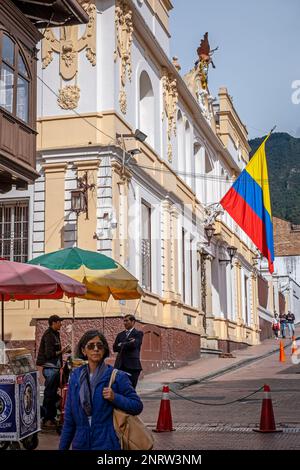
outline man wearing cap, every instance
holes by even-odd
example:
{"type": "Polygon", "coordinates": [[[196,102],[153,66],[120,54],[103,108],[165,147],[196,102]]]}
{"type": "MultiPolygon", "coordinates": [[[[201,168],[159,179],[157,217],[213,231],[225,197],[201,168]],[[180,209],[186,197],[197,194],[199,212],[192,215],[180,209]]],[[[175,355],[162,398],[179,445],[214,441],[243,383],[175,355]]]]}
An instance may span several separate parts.
{"type": "Polygon", "coordinates": [[[57,397],[57,393],[59,385],[60,375],[60,369],[62,365],[62,354],[70,350],[70,346],[69,345],[64,348],[61,347],[60,335],[59,332],[62,320],[58,315],[53,315],[48,318],[49,327],[45,332],[42,337],[37,358],[37,365],[43,367],[43,375],[45,379],[45,384],[43,405],[44,411],[44,418],[43,425],[46,427],[55,427],[55,421],[57,409],[56,407],[57,397]]]}

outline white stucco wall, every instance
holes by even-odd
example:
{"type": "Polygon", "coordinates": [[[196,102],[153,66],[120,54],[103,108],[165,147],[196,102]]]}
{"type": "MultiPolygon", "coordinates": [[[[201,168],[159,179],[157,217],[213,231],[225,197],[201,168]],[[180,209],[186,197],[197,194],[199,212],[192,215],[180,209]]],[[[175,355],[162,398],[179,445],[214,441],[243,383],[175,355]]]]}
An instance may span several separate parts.
{"type": "Polygon", "coordinates": [[[170,42],[169,37],[167,33],[159,21],[155,16],[149,7],[149,5],[143,0],[133,0],[139,12],[142,16],[147,25],[156,38],[160,45],[164,50],[169,57],[170,47],[170,42]]]}
{"type": "Polygon", "coordinates": [[[281,276],[288,275],[292,278],[300,285],[300,256],[284,256],[282,257],[275,257],[274,268],[276,273],[281,276]]]}
{"type": "Polygon", "coordinates": [[[99,90],[98,94],[94,96],[94,101],[97,107],[98,112],[116,109],[115,107],[115,87],[117,82],[118,76],[116,73],[116,65],[114,61],[115,39],[115,11],[114,0],[98,0],[97,4],[98,8],[97,19],[97,90],[99,90]]]}

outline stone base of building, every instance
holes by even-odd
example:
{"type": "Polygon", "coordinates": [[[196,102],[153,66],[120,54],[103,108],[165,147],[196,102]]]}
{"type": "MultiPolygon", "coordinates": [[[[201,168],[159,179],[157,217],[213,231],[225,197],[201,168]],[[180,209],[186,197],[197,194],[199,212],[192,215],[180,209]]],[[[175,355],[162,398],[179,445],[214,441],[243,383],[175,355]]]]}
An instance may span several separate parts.
{"type": "Polygon", "coordinates": [[[274,336],[271,322],[268,321],[262,318],[259,318],[260,336],[260,341],[262,341],[266,339],[271,338],[274,336]]]}
{"type": "Polygon", "coordinates": [[[219,349],[218,344],[218,338],[214,336],[215,337],[203,336],[205,337],[201,337],[201,347],[200,351],[201,357],[207,357],[220,354],[222,351],[219,349]]]}
{"type": "MultiPolygon", "coordinates": [[[[173,328],[167,328],[150,324],[145,324],[136,320],[135,328],[144,332],[141,358],[144,374],[158,371],[164,369],[169,369],[181,367],[185,365],[190,361],[197,360],[200,356],[200,335],[194,334],[190,332],[173,328]]],[[[93,329],[97,329],[103,332],[109,344],[111,355],[108,361],[112,365],[116,356],[112,350],[113,343],[118,333],[124,330],[123,320],[119,317],[113,317],[97,318],[86,317],[75,319],[74,328],[75,344],[77,344],[82,335],[88,330],[93,329]]],[[[36,352],[37,352],[43,332],[48,328],[48,320],[44,318],[42,319],[35,319],[36,327],[36,352]]],[[[62,345],[70,344],[71,340],[71,333],[68,331],[73,322],[69,319],[63,321],[60,332],[62,345]]]]}
{"type": "Polygon", "coordinates": [[[218,346],[220,350],[224,353],[230,353],[233,351],[241,349],[244,349],[249,346],[249,344],[241,342],[237,342],[228,340],[218,340],[218,346]]]}

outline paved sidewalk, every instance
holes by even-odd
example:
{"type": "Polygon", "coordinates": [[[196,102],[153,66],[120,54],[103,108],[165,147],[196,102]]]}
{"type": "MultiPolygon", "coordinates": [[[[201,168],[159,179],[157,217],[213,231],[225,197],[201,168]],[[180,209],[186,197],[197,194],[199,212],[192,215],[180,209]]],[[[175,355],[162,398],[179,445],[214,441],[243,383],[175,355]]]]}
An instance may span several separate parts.
{"type": "MultiPolygon", "coordinates": [[[[217,376],[268,356],[274,353],[279,353],[279,348],[280,342],[274,339],[268,339],[256,346],[250,346],[241,350],[233,351],[233,358],[208,357],[204,357],[192,362],[186,366],[172,370],[168,369],[150,374],[139,380],[137,388],[137,392],[141,395],[146,395],[162,389],[162,385],[172,385],[172,389],[181,388],[185,386],[192,385],[217,376]]],[[[288,351],[291,347],[291,340],[287,338],[283,340],[284,346],[288,351]]],[[[300,325],[296,327],[296,339],[300,340],[300,325]]],[[[298,346],[300,349],[300,342],[298,341],[298,346]]]]}

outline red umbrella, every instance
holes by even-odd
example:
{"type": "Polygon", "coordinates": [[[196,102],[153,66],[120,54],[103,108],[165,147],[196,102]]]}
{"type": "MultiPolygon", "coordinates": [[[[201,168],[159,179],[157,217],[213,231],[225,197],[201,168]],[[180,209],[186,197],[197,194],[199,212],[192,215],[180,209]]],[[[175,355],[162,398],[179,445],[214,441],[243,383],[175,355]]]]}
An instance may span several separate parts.
{"type": "Polygon", "coordinates": [[[2,302],[1,326],[2,334],[2,341],[4,341],[4,301],[13,300],[55,299],[59,299],[66,295],[69,297],[83,296],[86,292],[86,287],[79,282],[61,273],[44,267],[9,261],[0,259],[0,294],[2,302]]]}

